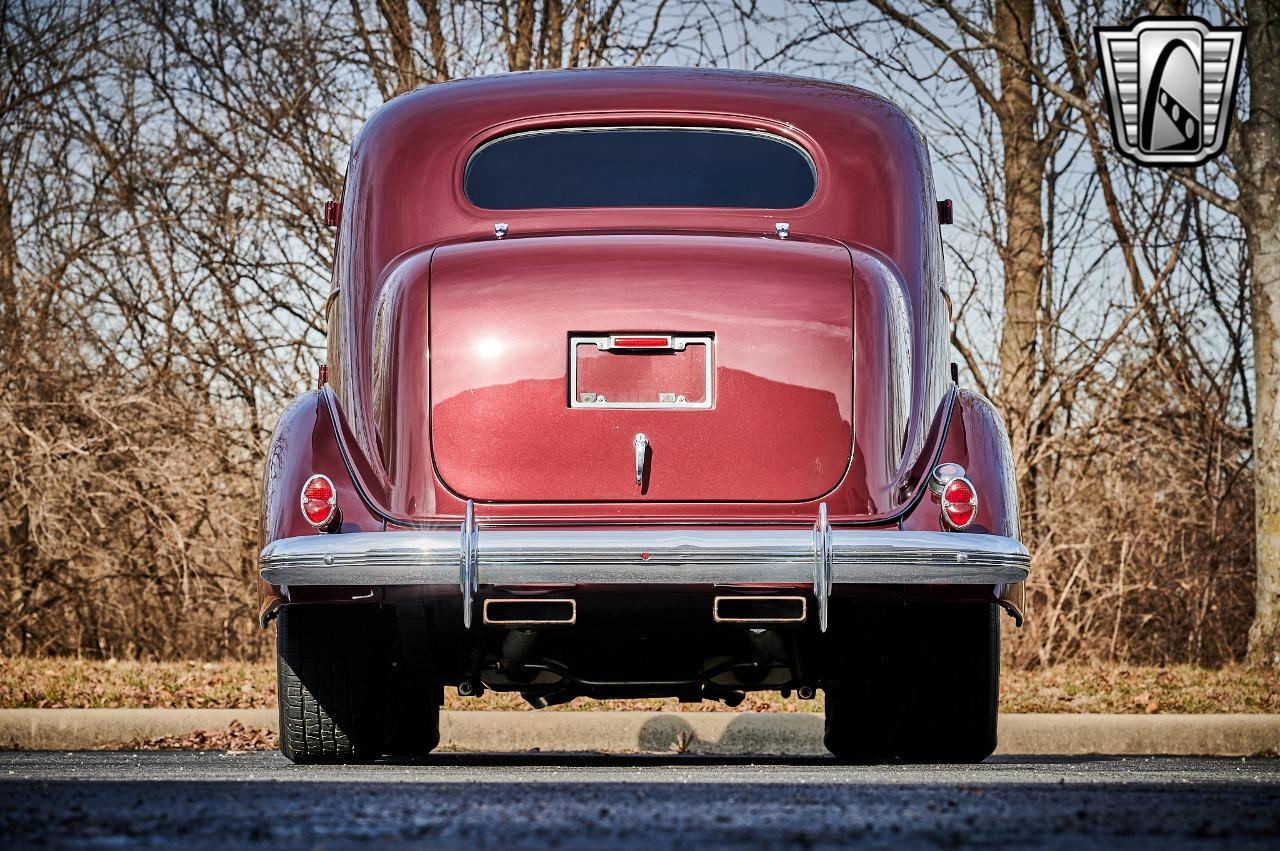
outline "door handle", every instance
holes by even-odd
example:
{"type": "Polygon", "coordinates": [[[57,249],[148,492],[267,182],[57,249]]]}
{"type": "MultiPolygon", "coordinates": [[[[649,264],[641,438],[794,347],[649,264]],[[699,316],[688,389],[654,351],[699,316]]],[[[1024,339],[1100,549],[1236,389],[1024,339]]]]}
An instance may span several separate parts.
{"type": "Polygon", "coordinates": [[[634,437],[635,460],[635,482],[637,486],[642,486],[645,469],[646,458],[648,447],[648,437],[643,433],[639,433],[634,437]]]}

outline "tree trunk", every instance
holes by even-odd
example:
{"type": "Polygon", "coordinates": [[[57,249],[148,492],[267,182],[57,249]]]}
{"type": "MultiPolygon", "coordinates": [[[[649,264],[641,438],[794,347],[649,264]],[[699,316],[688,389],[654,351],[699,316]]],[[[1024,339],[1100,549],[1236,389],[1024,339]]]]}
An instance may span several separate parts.
{"type": "Polygon", "coordinates": [[[396,69],[396,86],[392,95],[398,95],[412,90],[422,83],[417,73],[413,47],[413,30],[410,18],[407,0],[379,0],[378,4],[379,10],[387,26],[393,61],[396,69]]]}
{"type": "Polygon", "coordinates": [[[562,0],[545,0],[543,18],[542,34],[545,44],[541,67],[548,68],[555,68],[560,67],[563,60],[563,40],[564,10],[562,0]]]}
{"type": "Polygon", "coordinates": [[[1042,195],[1045,173],[1044,147],[1036,135],[1037,112],[1030,70],[1035,0],[1001,0],[996,5],[994,23],[996,40],[1028,59],[1025,64],[1001,52],[998,56],[1001,92],[997,114],[1003,139],[1004,203],[1006,214],[1006,236],[1002,251],[1004,274],[1003,322],[999,350],[1000,379],[999,400],[1008,422],[1013,455],[1025,508],[1032,509],[1029,471],[1030,425],[1035,420],[1033,408],[1036,392],[1037,309],[1044,264],[1042,195]]]}
{"type": "Polygon", "coordinates": [[[18,362],[22,347],[22,325],[17,287],[17,249],[12,226],[12,208],[4,171],[0,167],[0,364],[7,368],[18,362]]]}
{"type": "Polygon", "coordinates": [[[419,0],[419,4],[425,16],[427,32],[433,67],[433,82],[441,82],[451,79],[447,55],[447,46],[443,32],[441,17],[441,12],[438,0],[419,0]]]}
{"type": "Polygon", "coordinates": [[[517,71],[523,71],[532,69],[535,21],[536,10],[534,0],[518,0],[516,7],[516,15],[514,25],[513,50],[510,65],[510,70],[517,71]]]}
{"type": "MultiPolygon", "coordinates": [[[[1279,203],[1273,166],[1269,194],[1270,213],[1252,217],[1246,232],[1251,271],[1255,370],[1256,414],[1254,425],[1256,566],[1255,615],[1249,634],[1248,658],[1251,663],[1280,667],[1280,220],[1274,206],[1279,203]]],[[[1274,163],[1280,163],[1280,149],[1276,149],[1274,163]]]]}
{"type": "Polygon", "coordinates": [[[1250,119],[1239,129],[1242,164],[1239,191],[1241,220],[1245,230],[1251,274],[1255,371],[1256,415],[1253,434],[1255,465],[1256,570],[1255,615],[1249,635],[1248,659],[1252,663],[1280,667],[1280,209],[1280,80],[1280,12],[1271,0],[1248,0],[1246,44],[1250,81],[1250,119]]]}

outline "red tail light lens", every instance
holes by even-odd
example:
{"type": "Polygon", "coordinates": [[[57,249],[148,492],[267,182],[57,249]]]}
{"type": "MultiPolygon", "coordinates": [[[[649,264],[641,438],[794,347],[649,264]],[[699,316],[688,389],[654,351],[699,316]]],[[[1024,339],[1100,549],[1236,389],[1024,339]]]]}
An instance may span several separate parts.
{"type": "Polygon", "coordinates": [[[673,347],[672,337],[666,335],[638,336],[614,336],[610,338],[609,345],[610,349],[669,349],[673,347]]]}
{"type": "Polygon", "coordinates": [[[978,500],[976,490],[973,485],[967,478],[961,476],[952,479],[946,483],[941,496],[942,517],[945,525],[952,530],[964,529],[971,523],[976,515],[978,500]]]}
{"type": "Polygon", "coordinates": [[[327,526],[335,517],[337,511],[336,502],[336,490],[331,480],[325,476],[317,474],[310,477],[305,483],[301,493],[301,509],[307,522],[318,529],[327,526]]]}

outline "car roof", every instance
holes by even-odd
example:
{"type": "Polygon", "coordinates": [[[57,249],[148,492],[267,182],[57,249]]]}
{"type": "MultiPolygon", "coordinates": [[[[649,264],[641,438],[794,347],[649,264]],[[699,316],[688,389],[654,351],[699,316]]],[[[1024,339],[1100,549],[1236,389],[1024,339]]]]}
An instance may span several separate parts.
{"type": "Polygon", "coordinates": [[[917,291],[936,275],[936,208],[926,146],[917,128],[900,108],[881,96],[854,86],[805,77],[751,71],[653,67],[551,70],[488,75],[429,85],[392,99],[372,114],[353,143],[343,200],[340,256],[335,286],[355,287],[366,306],[384,272],[401,257],[450,242],[492,239],[498,222],[508,225],[510,237],[585,231],[687,231],[772,236],[777,222],[788,222],[792,238],[832,240],[871,251],[899,270],[906,286],[917,291]],[[728,127],[773,133],[803,146],[814,160],[818,186],[811,200],[798,208],[782,210],[702,208],[618,208],[493,211],[472,206],[462,188],[469,155],[486,142],[511,133],[559,127],[638,125],[728,127]]]}

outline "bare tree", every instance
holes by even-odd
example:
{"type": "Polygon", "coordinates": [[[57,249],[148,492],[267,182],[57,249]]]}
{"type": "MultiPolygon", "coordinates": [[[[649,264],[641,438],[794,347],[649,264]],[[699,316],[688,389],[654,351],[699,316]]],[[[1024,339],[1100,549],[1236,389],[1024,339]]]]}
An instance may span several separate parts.
{"type": "Polygon", "coordinates": [[[1247,24],[1246,44],[1249,75],[1249,116],[1237,128],[1236,143],[1228,153],[1236,167],[1238,200],[1234,210],[1243,225],[1249,250],[1253,303],[1253,347],[1256,375],[1257,413],[1252,434],[1256,467],[1256,527],[1257,533],[1255,615],[1249,637],[1248,657],[1253,662],[1280,668],[1280,167],[1280,28],[1280,12],[1270,0],[1246,0],[1247,24]]]}
{"type": "MultiPolygon", "coordinates": [[[[985,187],[993,204],[989,207],[1003,280],[998,353],[998,384],[993,389],[1007,419],[1027,522],[1033,527],[1037,517],[1035,443],[1045,420],[1045,344],[1041,310],[1047,264],[1045,238],[1044,195],[1054,154],[1060,147],[1068,106],[1046,96],[1041,80],[1031,69],[1050,65],[1047,24],[1039,20],[1036,0],[998,0],[989,6],[945,2],[927,3],[869,0],[883,21],[869,32],[866,18],[855,10],[851,21],[842,6],[834,16],[824,3],[814,4],[826,27],[865,56],[885,63],[885,55],[912,57],[928,50],[937,60],[919,69],[910,59],[887,61],[888,69],[919,85],[942,64],[955,70],[957,85],[947,89],[951,98],[968,96],[992,117],[998,176],[985,187]],[[897,47],[887,51],[881,42],[887,36],[897,47]]],[[[960,343],[975,376],[985,372],[960,343]]],[[[935,102],[934,115],[946,112],[946,106],[935,102]]]]}
{"type": "Polygon", "coordinates": [[[961,284],[955,303],[957,351],[980,386],[997,396],[1020,450],[1022,496],[1035,563],[1029,597],[1036,612],[1028,628],[1011,640],[1018,660],[1046,664],[1079,652],[1121,658],[1229,659],[1242,648],[1243,631],[1221,615],[1240,617],[1246,600],[1249,530],[1239,525],[1240,512],[1250,506],[1249,399],[1247,300],[1240,276],[1242,253],[1220,252],[1218,245],[1240,245],[1230,216],[1210,215],[1194,190],[1162,172],[1137,169],[1111,152],[1092,37],[1093,25],[1132,13],[1109,4],[909,2],[874,0],[868,6],[814,2],[817,21],[798,41],[810,52],[826,38],[853,49],[851,55],[827,54],[820,69],[826,74],[852,69],[883,86],[930,131],[945,182],[958,173],[969,196],[961,199],[960,240],[948,240],[949,258],[961,284]],[[1146,477],[1173,457],[1185,459],[1205,477],[1193,511],[1161,500],[1146,477]],[[1178,576],[1178,592],[1168,592],[1157,578],[1178,576]],[[1100,642],[1095,630],[1108,620],[1110,641],[1100,642]],[[1130,516],[1134,506],[1152,504],[1142,520],[1130,516]]]}
{"type": "Polygon", "coordinates": [[[851,75],[883,87],[931,132],[940,179],[962,187],[959,224],[947,232],[959,354],[976,383],[1001,398],[1018,440],[1035,559],[1030,626],[1010,643],[1018,664],[1050,664],[1068,657],[1215,663],[1241,656],[1252,598],[1252,440],[1266,415],[1249,387],[1259,334],[1250,332],[1261,258],[1276,256],[1258,222],[1274,221],[1274,174],[1267,175],[1267,139],[1275,140],[1274,82],[1250,94],[1250,113],[1228,168],[1169,174],[1132,168],[1109,149],[1090,34],[1092,23],[1133,12],[1112,3],[932,2],[813,3],[803,13],[709,0],[571,1],[348,0],[328,5],[83,0],[65,4],[3,3],[0,95],[0,485],[0,640],[6,652],[154,656],[263,654],[268,649],[252,622],[259,456],[282,405],[310,382],[321,350],[333,235],[319,220],[323,202],[339,194],[348,142],[381,101],[419,86],[489,71],[668,61],[851,75]]]}
{"type": "Polygon", "coordinates": [[[665,53],[679,45],[686,31],[696,27],[690,5],[659,0],[623,4],[620,0],[500,0],[464,0],[455,3],[448,0],[377,0],[376,9],[366,8],[362,0],[351,0],[353,30],[382,97],[389,98],[429,83],[496,70],[520,71],[613,64],[635,64],[665,53]]]}
{"type": "Polygon", "coordinates": [[[324,201],[339,194],[346,151],[361,122],[385,97],[462,72],[632,61],[670,48],[683,25],[658,5],[417,2],[336,5],[204,3],[193,0],[135,0],[105,5],[86,1],[49,4],[9,2],[0,7],[0,358],[6,389],[0,404],[0,529],[0,641],[8,652],[89,652],[104,655],[258,655],[266,648],[253,622],[258,473],[262,450],[282,405],[311,381],[321,350],[333,235],[319,220],[324,201]]]}
{"type": "MultiPolygon", "coordinates": [[[[1206,167],[1201,173],[1176,171],[1173,176],[1189,192],[1239,220],[1248,251],[1247,280],[1241,282],[1251,295],[1252,343],[1256,413],[1250,412],[1255,490],[1255,568],[1254,615],[1248,643],[1248,659],[1257,664],[1280,667],[1280,351],[1280,195],[1280,89],[1280,14],[1268,0],[1246,0],[1243,10],[1225,10],[1235,23],[1246,23],[1248,114],[1229,139],[1227,151],[1235,171],[1206,167]],[[1234,197],[1219,190],[1223,182],[1234,188],[1234,197]]],[[[1096,67],[1096,61],[1080,60],[1088,51],[1077,48],[1076,79],[1072,95],[1085,120],[1101,174],[1107,178],[1098,140],[1099,117],[1084,97],[1086,87],[1080,64],[1096,67]]],[[[1153,11],[1166,14],[1185,12],[1184,3],[1160,2],[1153,11]]],[[[1060,5],[1054,0],[1055,20],[1066,21],[1060,5]]],[[[1159,320],[1152,319],[1152,330],[1158,332],[1159,320]]],[[[1117,225],[1117,234],[1124,238],[1123,228],[1117,225]]]]}

